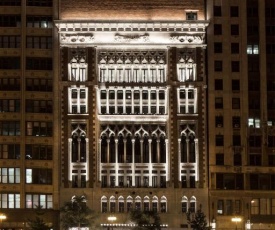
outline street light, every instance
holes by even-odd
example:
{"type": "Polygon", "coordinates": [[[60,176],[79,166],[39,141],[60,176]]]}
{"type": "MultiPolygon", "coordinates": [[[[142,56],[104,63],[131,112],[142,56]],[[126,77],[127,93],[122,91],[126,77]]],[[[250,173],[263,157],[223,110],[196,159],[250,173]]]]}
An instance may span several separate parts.
{"type": "Polygon", "coordinates": [[[233,222],[235,222],[236,226],[236,230],[237,230],[237,224],[239,221],[240,223],[242,219],[239,217],[234,217],[230,220],[233,222]]]}
{"type": "Polygon", "coordinates": [[[1,230],[2,228],[2,221],[7,219],[7,216],[4,214],[0,214],[1,226],[1,230]]]}
{"type": "MultiPolygon", "coordinates": [[[[112,223],[113,222],[117,220],[118,219],[114,216],[109,216],[107,219],[108,221],[112,223]]],[[[113,225],[112,228],[110,229],[113,229],[113,225]]],[[[108,228],[109,230],[109,227],[108,228]]]]}

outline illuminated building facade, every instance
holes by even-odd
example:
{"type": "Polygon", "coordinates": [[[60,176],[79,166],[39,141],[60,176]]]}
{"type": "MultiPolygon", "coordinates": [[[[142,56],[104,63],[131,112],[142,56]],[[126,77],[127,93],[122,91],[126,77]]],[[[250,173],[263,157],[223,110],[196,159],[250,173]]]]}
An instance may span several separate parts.
{"type": "Polygon", "coordinates": [[[207,18],[212,19],[207,31],[208,63],[208,98],[209,174],[210,218],[215,219],[217,229],[226,229],[235,225],[231,218],[241,218],[241,222],[236,222],[238,229],[275,229],[275,190],[274,119],[274,54],[275,2],[271,0],[225,1],[214,0],[207,2],[207,18]]]}
{"type": "Polygon", "coordinates": [[[188,227],[185,214],[189,208],[194,213],[201,205],[206,214],[208,213],[206,134],[206,73],[205,62],[206,49],[205,36],[208,23],[205,19],[203,0],[193,6],[189,0],[184,3],[177,1],[176,5],[163,1],[160,6],[167,8],[165,12],[159,9],[160,1],[137,1],[130,6],[124,1],[117,1],[114,6],[109,0],[104,7],[99,4],[91,5],[69,1],[61,1],[61,10],[60,19],[55,22],[58,32],[60,47],[60,76],[59,74],[61,123],[61,147],[62,181],[60,193],[65,194],[61,199],[61,203],[75,194],[85,194],[91,208],[102,213],[97,221],[101,224],[108,224],[107,217],[114,214],[118,219],[113,224],[129,224],[128,212],[133,207],[142,210],[154,210],[160,213],[162,223],[172,228],[188,227]],[[80,12],[78,7],[90,9],[80,12]],[[149,11],[152,19],[148,20],[149,11]]]}

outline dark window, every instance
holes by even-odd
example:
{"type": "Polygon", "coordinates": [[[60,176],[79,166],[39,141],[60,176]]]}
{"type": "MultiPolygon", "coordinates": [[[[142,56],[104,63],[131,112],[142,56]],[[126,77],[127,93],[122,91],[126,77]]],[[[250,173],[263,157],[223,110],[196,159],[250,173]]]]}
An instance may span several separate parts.
{"type": "Polygon", "coordinates": [[[275,54],[275,44],[266,44],[266,50],[267,54],[275,54]]]}
{"type": "Polygon", "coordinates": [[[223,51],[223,47],[221,42],[215,42],[214,45],[214,53],[222,53],[223,51]]]}
{"type": "Polygon", "coordinates": [[[37,145],[30,144],[26,144],[25,151],[25,159],[34,160],[52,160],[52,154],[53,150],[51,145],[45,145],[35,144],[37,145]]]}
{"type": "Polygon", "coordinates": [[[224,154],[220,153],[216,154],[216,165],[224,165],[224,154]]]}
{"type": "Polygon", "coordinates": [[[19,15],[0,15],[0,27],[21,27],[21,16],[19,15]]]}
{"type": "Polygon", "coordinates": [[[240,98],[232,98],[232,109],[240,109],[240,98]]]}
{"type": "Polygon", "coordinates": [[[239,54],[239,43],[231,43],[231,53],[234,54],[239,54]]]}
{"type": "Polygon", "coordinates": [[[215,79],[215,90],[223,90],[223,80],[221,79],[215,79]]]}
{"type": "Polygon", "coordinates": [[[26,124],[26,135],[29,136],[52,136],[52,122],[48,122],[32,121],[27,121],[26,124]]]}
{"type": "Polygon", "coordinates": [[[219,97],[215,98],[215,108],[218,109],[222,109],[223,107],[223,98],[222,97],[219,97]]]}
{"type": "Polygon", "coordinates": [[[240,127],[240,117],[236,116],[232,117],[232,125],[234,129],[239,129],[240,127]]]}
{"type": "Polygon", "coordinates": [[[275,25],[267,25],[266,28],[266,35],[269,36],[274,36],[275,34],[275,25]]]}
{"type": "Polygon", "coordinates": [[[253,6],[249,6],[248,8],[247,6],[247,17],[258,17],[258,8],[253,6]]]}
{"type": "Polygon", "coordinates": [[[52,113],[53,105],[51,100],[33,100],[29,99],[27,100],[26,101],[26,107],[25,111],[31,113],[52,113]]]}
{"type": "Polygon", "coordinates": [[[240,81],[238,80],[232,80],[232,91],[239,91],[240,89],[240,81]]]}
{"type": "Polygon", "coordinates": [[[0,144],[0,159],[20,159],[20,144],[0,144]]]}
{"type": "Polygon", "coordinates": [[[214,35],[222,35],[222,25],[220,24],[214,24],[214,35]]]}
{"type": "Polygon", "coordinates": [[[275,155],[269,155],[268,158],[268,165],[271,166],[275,166],[275,155]]]}
{"type": "Polygon", "coordinates": [[[222,61],[214,61],[214,70],[217,72],[221,72],[223,69],[223,65],[222,61]]]}
{"type": "Polygon", "coordinates": [[[268,135],[268,147],[275,147],[275,136],[268,135]]]}
{"type": "Polygon", "coordinates": [[[36,91],[51,92],[53,87],[52,85],[52,81],[51,79],[47,79],[31,78],[27,78],[26,81],[26,90],[29,91],[36,91]]]}
{"type": "Polygon", "coordinates": [[[223,116],[216,116],[215,119],[215,124],[217,128],[219,128],[223,127],[223,116]]]}
{"type": "Polygon", "coordinates": [[[21,4],[21,0],[1,0],[0,2],[0,6],[20,6],[21,4]]]}
{"type": "Polygon", "coordinates": [[[26,60],[26,70],[52,70],[52,58],[41,58],[27,57],[26,60]]]}
{"type": "Polygon", "coordinates": [[[216,173],[216,188],[219,189],[235,189],[233,190],[243,189],[243,175],[241,174],[229,174],[231,173],[226,174],[222,174],[218,173],[217,175],[216,173]]]}
{"type": "Polygon", "coordinates": [[[240,65],[239,61],[232,61],[231,64],[231,71],[234,72],[239,72],[240,70],[240,65]]]}
{"type": "Polygon", "coordinates": [[[269,7],[265,8],[265,16],[268,18],[275,18],[275,12],[274,1],[272,6],[274,7],[269,7]]]}
{"type": "Polygon", "coordinates": [[[16,91],[20,90],[20,79],[12,78],[0,78],[0,90],[9,91],[16,91]]]}
{"type": "Polygon", "coordinates": [[[251,153],[253,154],[249,154],[249,165],[254,166],[261,166],[261,162],[262,162],[261,158],[261,154],[255,154],[251,153]]]}
{"type": "Polygon", "coordinates": [[[222,16],[222,13],[221,8],[222,10],[221,6],[214,6],[214,10],[213,8],[214,12],[214,16],[218,17],[222,16]]]}
{"type": "Polygon", "coordinates": [[[233,146],[241,146],[241,136],[239,135],[233,135],[232,140],[233,138],[233,146]]]}
{"type": "Polygon", "coordinates": [[[51,7],[52,5],[52,0],[27,0],[27,6],[36,6],[47,7],[51,7]]]}
{"type": "Polygon", "coordinates": [[[20,57],[2,57],[4,56],[0,57],[0,69],[20,69],[20,57]]]}
{"type": "Polygon", "coordinates": [[[30,48],[43,49],[51,49],[52,47],[52,37],[48,36],[27,36],[26,41],[26,48],[30,48]]]}
{"type": "Polygon", "coordinates": [[[20,136],[20,122],[18,121],[0,121],[0,136],[20,136]]]}
{"type": "Polygon", "coordinates": [[[247,35],[252,36],[258,35],[259,33],[259,26],[257,25],[248,25],[247,28],[247,35]]]}
{"type": "Polygon", "coordinates": [[[235,35],[233,36],[238,35],[239,35],[239,25],[235,24],[233,25],[231,25],[231,35],[235,35]]]}
{"type": "Polygon", "coordinates": [[[255,136],[257,135],[252,136],[252,135],[250,136],[249,137],[249,146],[252,147],[261,147],[261,141],[262,137],[260,136],[255,136]]]}
{"type": "Polygon", "coordinates": [[[195,12],[187,12],[186,15],[186,20],[197,20],[197,13],[195,12]]]}
{"type": "Polygon", "coordinates": [[[20,112],[20,100],[18,99],[0,99],[0,113],[3,112],[20,112]]]}
{"type": "Polygon", "coordinates": [[[215,142],[217,147],[218,146],[223,146],[224,144],[224,136],[222,135],[216,135],[215,142]]]}
{"type": "Polygon", "coordinates": [[[230,9],[230,16],[233,17],[239,17],[239,10],[238,6],[231,6],[230,9]]]}
{"type": "Polygon", "coordinates": [[[10,35],[8,36],[0,36],[0,48],[20,48],[21,46],[21,36],[14,36],[10,35]]]}

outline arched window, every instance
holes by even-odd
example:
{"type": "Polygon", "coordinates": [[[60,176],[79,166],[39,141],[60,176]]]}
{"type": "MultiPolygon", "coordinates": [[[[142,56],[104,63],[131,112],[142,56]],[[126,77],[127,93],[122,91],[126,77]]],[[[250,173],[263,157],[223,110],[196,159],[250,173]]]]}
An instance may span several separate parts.
{"type": "Polygon", "coordinates": [[[124,137],[120,134],[118,138],[118,163],[124,163],[124,137]]]}
{"type": "Polygon", "coordinates": [[[102,213],[106,213],[107,211],[107,197],[105,196],[104,195],[101,199],[101,211],[102,213]]]}
{"type": "Polygon", "coordinates": [[[141,212],[141,199],[138,195],[135,199],[135,208],[136,210],[140,210],[141,212]]]}
{"type": "Polygon", "coordinates": [[[116,211],[116,201],[114,196],[111,196],[110,199],[110,212],[115,213],[116,211]]]}
{"type": "Polygon", "coordinates": [[[146,134],[143,139],[143,163],[149,163],[149,144],[148,137],[146,134]]]}
{"type": "Polygon", "coordinates": [[[163,213],[167,212],[167,198],[164,196],[162,196],[160,201],[161,211],[163,213]]]}
{"type": "Polygon", "coordinates": [[[143,201],[144,211],[149,211],[150,209],[150,201],[148,196],[145,196],[143,201]]]}
{"type": "Polygon", "coordinates": [[[126,139],[126,163],[132,163],[132,138],[129,134],[126,139]]]}
{"type": "Polygon", "coordinates": [[[152,199],[152,211],[154,212],[158,212],[158,197],[156,196],[155,195],[152,199]]]}
{"type": "Polygon", "coordinates": [[[124,211],[124,197],[122,196],[121,195],[118,199],[118,204],[119,212],[123,213],[124,211]]]}
{"type": "Polygon", "coordinates": [[[135,149],[135,163],[141,163],[141,154],[140,141],[140,137],[137,135],[135,138],[135,147],[134,145],[135,149]]]}
{"type": "Polygon", "coordinates": [[[196,213],[196,199],[193,195],[190,200],[190,209],[189,207],[190,212],[194,213],[195,211],[196,213]]]}
{"type": "Polygon", "coordinates": [[[186,213],[188,210],[188,200],[186,196],[183,196],[181,201],[182,205],[182,213],[186,213]]]}
{"type": "Polygon", "coordinates": [[[166,163],[166,145],[165,138],[166,137],[162,136],[160,138],[160,147],[159,145],[160,149],[160,163],[166,163]]]}
{"type": "Polygon", "coordinates": [[[86,162],[86,124],[72,124],[71,128],[72,130],[72,134],[71,139],[72,137],[71,157],[71,161],[74,162],[86,162]]]}
{"type": "Polygon", "coordinates": [[[127,212],[131,212],[130,211],[133,207],[133,198],[130,196],[128,196],[127,199],[126,203],[127,201],[127,212]]]}
{"type": "Polygon", "coordinates": [[[158,163],[157,160],[157,137],[154,135],[152,138],[151,148],[152,152],[151,157],[152,155],[152,160],[151,158],[152,163],[158,163]]]}
{"type": "Polygon", "coordinates": [[[110,155],[110,163],[115,163],[115,154],[116,150],[115,139],[113,135],[110,137],[109,149],[110,155]]]}
{"type": "Polygon", "coordinates": [[[101,163],[107,163],[108,161],[107,156],[108,146],[107,142],[107,138],[106,136],[102,136],[101,141],[101,163]]]}

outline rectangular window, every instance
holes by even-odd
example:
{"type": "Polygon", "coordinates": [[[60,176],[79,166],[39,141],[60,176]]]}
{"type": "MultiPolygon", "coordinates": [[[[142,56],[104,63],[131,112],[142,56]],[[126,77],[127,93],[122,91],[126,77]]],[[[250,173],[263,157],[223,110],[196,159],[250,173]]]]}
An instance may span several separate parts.
{"type": "Polygon", "coordinates": [[[26,70],[52,70],[52,58],[45,58],[39,57],[41,58],[33,57],[27,57],[26,60],[26,70]]]}
{"type": "Polygon", "coordinates": [[[21,4],[21,0],[1,0],[0,2],[0,6],[20,6],[21,4]]]}
{"type": "Polygon", "coordinates": [[[231,54],[239,54],[239,43],[231,43],[231,54]]]}
{"type": "Polygon", "coordinates": [[[5,183],[9,184],[20,183],[20,168],[0,168],[0,183],[5,183]]]}
{"type": "Polygon", "coordinates": [[[233,17],[239,17],[239,10],[238,6],[231,6],[230,9],[230,16],[233,17]]]}
{"type": "Polygon", "coordinates": [[[214,53],[222,53],[223,51],[223,49],[222,42],[214,42],[214,53]]]}
{"type": "Polygon", "coordinates": [[[16,69],[20,69],[21,65],[20,66],[21,61],[20,63],[20,57],[10,57],[4,56],[6,57],[1,56],[3,57],[0,57],[0,69],[7,69],[11,70],[16,69]]]}
{"type": "Polygon", "coordinates": [[[222,25],[220,24],[214,24],[214,35],[222,35],[222,25]]]}
{"type": "Polygon", "coordinates": [[[216,143],[216,146],[223,146],[224,144],[224,136],[222,135],[216,135],[216,140],[215,138],[216,142],[215,140],[216,143]]]}
{"type": "Polygon", "coordinates": [[[0,144],[0,159],[20,159],[20,144],[0,144]]]}
{"type": "Polygon", "coordinates": [[[25,147],[25,159],[36,160],[52,160],[52,156],[53,150],[52,145],[48,145],[32,144],[26,144],[25,147]]]}
{"type": "Polygon", "coordinates": [[[21,36],[14,36],[10,35],[8,36],[0,36],[0,48],[20,48],[21,46],[21,36]]]}
{"type": "Polygon", "coordinates": [[[20,112],[20,100],[14,99],[0,99],[0,112],[20,112]]]}
{"type": "Polygon", "coordinates": [[[27,6],[33,6],[48,7],[52,7],[52,0],[27,0],[27,6]]]}
{"type": "Polygon", "coordinates": [[[221,79],[215,79],[215,90],[223,90],[223,80],[221,79]]]}
{"type": "Polygon", "coordinates": [[[51,100],[26,100],[26,106],[25,111],[31,113],[52,113],[53,105],[51,100]]]}
{"type": "Polygon", "coordinates": [[[234,72],[239,72],[240,70],[240,65],[239,61],[232,61],[231,64],[231,71],[234,72]]]}
{"type": "Polygon", "coordinates": [[[223,109],[223,98],[222,97],[219,97],[215,98],[215,109],[223,109]]]}
{"type": "Polygon", "coordinates": [[[51,194],[26,194],[26,201],[25,208],[36,209],[37,207],[41,207],[43,209],[52,209],[53,207],[53,195],[51,194]]]}
{"type": "Polygon", "coordinates": [[[217,72],[221,72],[223,69],[223,62],[221,61],[214,61],[214,70],[217,72]]]}
{"type": "Polygon", "coordinates": [[[214,16],[217,17],[221,17],[222,15],[222,10],[221,6],[214,6],[213,12],[214,10],[214,16]]]}
{"type": "Polygon", "coordinates": [[[20,79],[18,78],[14,78],[10,77],[8,78],[0,78],[0,90],[9,91],[19,91],[20,89],[20,79]]]}
{"type": "Polygon", "coordinates": [[[20,208],[20,194],[8,193],[1,193],[0,196],[0,208],[7,209],[5,208],[11,209],[15,209],[20,208]]]}
{"type": "Polygon", "coordinates": [[[232,109],[240,109],[240,98],[232,98],[232,109]]]}
{"type": "Polygon", "coordinates": [[[231,25],[231,35],[235,36],[239,35],[239,25],[235,24],[233,25],[231,25]]]}
{"type": "Polygon", "coordinates": [[[0,27],[21,27],[21,16],[19,15],[7,15],[1,14],[0,17],[0,27]]]}
{"type": "Polygon", "coordinates": [[[0,135],[5,136],[20,136],[20,121],[0,121],[0,135]]]}
{"type": "Polygon", "coordinates": [[[224,165],[224,154],[220,153],[216,154],[216,165],[224,165]]]}
{"type": "Polygon", "coordinates": [[[52,92],[53,86],[52,80],[50,79],[30,78],[26,78],[26,90],[29,91],[37,91],[48,92],[52,92]]]}
{"type": "Polygon", "coordinates": [[[197,13],[195,12],[187,12],[186,15],[186,20],[197,20],[197,13]]]}
{"type": "Polygon", "coordinates": [[[29,136],[52,136],[52,122],[48,122],[32,121],[27,121],[26,124],[26,135],[29,136]]]}
{"type": "Polygon", "coordinates": [[[223,126],[223,116],[216,116],[215,119],[215,126],[218,128],[222,128],[223,126]]]}
{"type": "Polygon", "coordinates": [[[240,89],[240,81],[238,80],[234,80],[233,78],[232,82],[231,86],[232,84],[232,91],[239,91],[240,89]]]}
{"type": "Polygon", "coordinates": [[[51,49],[52,47],[52,37],[48,36],[27,36],[26,41],[26,48],[30,48],[43,49],[51,49]]]}
{"type": "Polygon", "coordinates": [[[217,214],[222,215],[224,214],[224,201],[222,200],[218,200],[217,203],[217,214]]]}
{"type": "Polygon", "coordinates": [[[51,28],[53,27],[52,18],[53,17],[47,16],[27,16],[26,21],[26,25],[27,27],[42,28],[51,28]]]}
{"type": "Polygon", "coordinates": [[[52,169],[34,168],[30,169],[26,169],[26,178],[25,180],[27,184],[52,184],[52,169]]]}

